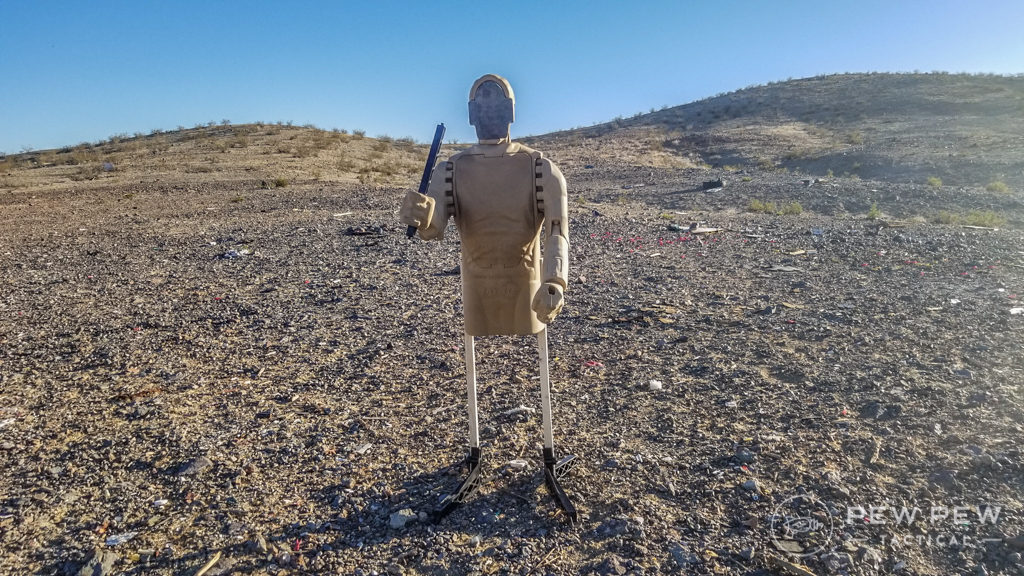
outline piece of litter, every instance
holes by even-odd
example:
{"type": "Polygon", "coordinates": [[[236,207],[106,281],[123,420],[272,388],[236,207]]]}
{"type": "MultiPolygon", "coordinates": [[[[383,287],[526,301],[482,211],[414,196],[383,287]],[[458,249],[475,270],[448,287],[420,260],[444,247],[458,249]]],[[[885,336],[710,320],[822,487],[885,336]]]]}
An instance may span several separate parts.
{"type": "Polygon", "coordinates": [[[958,299],[953,298],[955,299],[950,299],[950,304],[959,304],[961,301],[958,299]]]}
{"type": "Polygon", "coordinates": [[[507,416],[516,415],[522,413],[527,413],[532,414],[535,412],[535,408],[524,406],[519,406],[519,407],[508,410],[502,413],[503,416],[507,416]]]}
{"type": "Polygon", "coordinates": [[[508,462],[508,466],[511,470],[516,471],[521,471],[525,470],[528,466],[528,461],[521,459],[516,459],[508,462]]]}
{"type": "Polygon", "coordinates": [[[126,543],[134,538],[137,534],[137,532],[128,532],[120,534],[111,536],[107,538],[105,542],[106,546],[111,547],[126,543]]]}
{"type": "Polygon", "coordinates": [[[1024,307],[1016,307],[1010,309],[1010,314],[1013,315],[1020,315],[1024,314],[1024,307]]]}
{"type": "Polygon", "coordinates": [[[370,442],[359,446],[353,451],[360,455],[362,455],[369,451],[372,446],[370,442]]]}
{"type": "Polygon", "coordinates": [[[169,503],[167,499],[158,499],[153,502],[153,506],[160,508],[165,506],[169,503]]]}
{"type": "Polygon", "coordinates": [[[664,384],[660,381],[651,379],[649,383],[649,389],[652,391],[662,390],[664,384]]]}
{"type": "Polygon", "coordinates": [[[737,408],[738,406],[738,402],[736,401],[728,401],[723,404],[727,407],[732,408],[737,408]]]}

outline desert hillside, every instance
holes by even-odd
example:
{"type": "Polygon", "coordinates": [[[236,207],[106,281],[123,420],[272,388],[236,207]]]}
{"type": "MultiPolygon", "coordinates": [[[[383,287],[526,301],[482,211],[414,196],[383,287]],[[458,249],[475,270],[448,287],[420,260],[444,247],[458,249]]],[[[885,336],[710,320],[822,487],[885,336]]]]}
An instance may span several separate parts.
{"type": "Polygon", "coordinates": [[[843,74],[788,81],[747,88],[695,102],[588,127],[559,132],[533,139],[540,147],[577,146],[590,150],[606,150],[611,156],[655,166],[697,164],[735,168],[757,167],[767,170],[787,170],[822,176],[830,173],[893,182],[924,182],[933,177],[953,185],[984,185],[1000,180],[1020,188],[1024,181],[1024,77],[941,74],[843,74]]]}

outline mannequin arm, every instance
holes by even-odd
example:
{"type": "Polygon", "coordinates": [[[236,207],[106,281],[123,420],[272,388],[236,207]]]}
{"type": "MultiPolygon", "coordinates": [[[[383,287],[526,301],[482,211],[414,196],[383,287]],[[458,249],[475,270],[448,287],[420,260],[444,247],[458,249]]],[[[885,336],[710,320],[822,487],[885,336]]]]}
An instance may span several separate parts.
{"type": "Polygon", "coordinates": [[[550,324],[564,306],[564,291],[568,285],[568,258],[569,254],[567,190],[564,178],[557,166],[546,159],[538,159],[536,164],[538,205],[544,216],[542,277],[543,282],[533,300],[532,307],[542,322],[550,324]]]}
{"type": "Polygon", "coordinates": [[[448,218],[454,215],[454,203],[452,191],[452,163],[448,161],[443,161],[434,166],[426,195],[413,191],[409,191],[404,199],[400,214],[402,222],[408,225],[417,227],[420,237],[426,240],[439,239],[443,238],[444,231],[447,225],[448,218]]]}

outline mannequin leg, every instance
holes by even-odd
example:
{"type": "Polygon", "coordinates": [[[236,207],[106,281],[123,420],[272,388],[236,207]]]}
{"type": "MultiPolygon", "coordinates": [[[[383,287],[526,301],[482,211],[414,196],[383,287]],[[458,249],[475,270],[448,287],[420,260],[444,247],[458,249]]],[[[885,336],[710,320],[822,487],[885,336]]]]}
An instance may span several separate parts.
{"type": "Polygon", "coordinates": [[[540,361],[539,366],[542,408],[543,444],[544,448],[548,450],[553,450],[553,432],[551,406],[550,391],[549,369],[548,364],[548,347],[547,342],[546,329],[539,331],[537,336],[538,342],[538,349],[540,361]]]}
{"type": "Polygon", "coordinates": [[[468,415],[469,423],[469,444],[471,451],[474,449],[479,450],[480,445],[479,440],[477,399],[476,390],[475,351],[474,337],[467,334],[465,336],[465,358],[467,378],[468,415]]]}
{"type": "Polygon", "coordinates": [[[540,371],[542,410],[543,442],[543,455],[545,472],[545,483],[561,508],[566,512],[571,522],[576,523],[578,519],[578,514],[572,502],[567,496],[559,483],[560,479],[568,473],[577,461],[573,454],[556,461],[553,445],[552,411],[550,393],[550,381],[548,365],[548,351],[546,329],[538,333],[538,349],[540,361],[540,371]]]}
{"type": "Polygon", "coordinates": [[[470,452],[466,462],[468,469],[468,475],[460,485],[456,492],[445,497],[440,506],[434,513],[434,521],[439,521],[472,495],[479,487],[481,480],[481,452],[478,425],[478,414],[476,388],[475,349],[473,336],[465,334],[465,354],[467,381],[467,390],[470,452]]]}

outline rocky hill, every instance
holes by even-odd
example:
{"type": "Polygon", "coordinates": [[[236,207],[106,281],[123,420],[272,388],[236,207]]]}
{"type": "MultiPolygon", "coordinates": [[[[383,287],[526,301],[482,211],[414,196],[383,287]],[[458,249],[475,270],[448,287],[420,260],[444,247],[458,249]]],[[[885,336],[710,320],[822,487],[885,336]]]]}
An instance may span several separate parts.
{"type": "Polygon", "coordinates": [[[542,148],[579,146],[606,151],[614,157],[653,166],[709,165],[719,167],[798,171],[813,175],[848,175],[893,182],[925,182],[931,177],[953,185],[985,185],[999,180],[1019,189],[1024,182],[1024,77],[935,74],[842,74],[787,81],[743,89],[687,104],[596,125],[546,135],[532,140],[542,148]]]}

